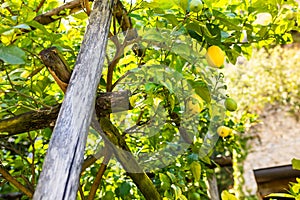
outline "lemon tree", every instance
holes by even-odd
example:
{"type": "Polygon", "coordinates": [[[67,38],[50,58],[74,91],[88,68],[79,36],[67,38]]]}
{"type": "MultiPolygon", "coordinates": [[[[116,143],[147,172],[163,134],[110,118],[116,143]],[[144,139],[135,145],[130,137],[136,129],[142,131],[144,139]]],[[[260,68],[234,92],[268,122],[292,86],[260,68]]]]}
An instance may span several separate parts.
{"type": "MultiPolygon", "coordinates": [[[[242,148],[238,142],[245,127],[245,118],[231,119],[227,111],[234,113],[240,110],[240,99],[233,100],[224,79],[223,69],[226,63],[235,63],[240,55],[250,58],[253,46],[267,48],[276,43],[286,44],[292,41],[291,31],[298,31],[298,6],[295,1],[273,1],[269,0],[243,1],[181,0],[170,0],[128,1],[117,1],[114,8],[107,47],[105,65],[97,92],[97,98],[127,90],[129,95],[124,109],[124,102],[116,98],[107,110],[112,125],[104,127],[109,134],[119,133],[120,144],[126,144],[139,165],[146,173],[153,185],[137,185],[131,178],[136,171],[125,170],[107,148],[107,141],[100,137],[95,129],[90,128],[78,190],[78,198],[85,199],[145,199],[139,187],[154,187],[163,199],[208,199],[210,190],[205,179],[215,172],[211,168],[217,156],[231,155],[242,148]]],[[[40,175],[55,121],[65,94],[62,89],[68,85],[52,73],[53,69],[46,69],[41,52],[54,46],[51,51],[60,58],[61,62],[72,70],[80,48],[92,5],[75,2],[65,4],[61,1],[35,1],[3,0],[0,9],[1,16],[0,37],[0,149],[0,173],[6,177],[0,188],[0,194],[21,193],[23,199],[29,199],[33,194],[40,175]]],[[[227,199],[233,198],[231,194],[223,193],[227,199]]],[[[80,108],[80,104],[73,107],[80,108]]]]}

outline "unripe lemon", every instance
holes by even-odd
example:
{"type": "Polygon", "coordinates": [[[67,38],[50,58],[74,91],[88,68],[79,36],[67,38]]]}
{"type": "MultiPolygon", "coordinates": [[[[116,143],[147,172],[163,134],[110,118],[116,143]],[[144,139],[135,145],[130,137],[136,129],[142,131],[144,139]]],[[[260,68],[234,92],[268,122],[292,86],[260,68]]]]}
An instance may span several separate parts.
{"type": "Polygon", "coordinates": [[[228,127],[224,126],[220,126],[219,128],[218,126],[217,132],[220,137],[226,137],[230,134],[232,133],[232,129],[228,127]]]}
{"type": "Polygon", "coordinates": [[[224,64],[225,56],[224,52],[217,46],[213,45],[207,49],[206,58],[206,59],[208,63],[211,67],[219,68],[224,64]]]}
{"type": "Polygon", "coordinates": [[[232,112],[236,110],[237,108],[237,104],[234,99],[230,98],[227,98],[224,103],[225,107],[227,110],[232,112]]]}
{"type": "Polygon", "coordinates": [[[192,0],[190,3],[190,11],[193,12],[198,12],[202,10],[203,8],[203,4],[201,0],[192,0]]]}
{"type": "Polygon", "coordinates": [[[192,192],[194,193],[190,193],[189,196],[189,200],[200,200],[201,198],[200,194],[196,192],[192,192]]]}

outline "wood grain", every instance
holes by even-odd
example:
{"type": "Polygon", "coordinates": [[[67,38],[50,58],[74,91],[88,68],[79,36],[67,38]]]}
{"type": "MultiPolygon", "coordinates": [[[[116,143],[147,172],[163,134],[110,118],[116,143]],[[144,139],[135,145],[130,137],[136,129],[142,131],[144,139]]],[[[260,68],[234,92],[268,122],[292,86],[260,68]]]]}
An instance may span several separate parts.
{"type": "Polygon", "coordinates": [[[111,18],[111,10],[113,1],[105,0],[96,0],[94,6],[94,8],[90,15],[89,22],[81,47],[62,106],[53,132],[46,157],[43,166],[43,170],[40,176],[36,190],[33,199],[36,200],[41,199],[45,200],[76,199],[78,185],[78,181],[81,169],[88,130],[91,120],[91,114],[94,109],[96,91],[102,72],[109,29],[111,18]]]}

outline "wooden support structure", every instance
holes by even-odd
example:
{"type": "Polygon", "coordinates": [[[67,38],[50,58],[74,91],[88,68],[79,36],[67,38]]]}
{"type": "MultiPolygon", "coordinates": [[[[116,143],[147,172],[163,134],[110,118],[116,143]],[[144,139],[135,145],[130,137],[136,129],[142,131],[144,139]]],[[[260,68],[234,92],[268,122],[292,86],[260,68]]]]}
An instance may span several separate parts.
{"type": "Polygon", "coordinates": [[[113,1],[105,0],[97,0],[94,4],[94,8],[90,16],[88,26],[81,47],[62,106],[49,144],[49,148],[43,166],[43,170],[40,176],[36,190],[33,197],[34,200],[43,199],[48,200],[76,199],[77,193],[79,176],[81,172],[81,168],[88,130],[92,118],[91,114],[94,110],[96,90],[101,76],[105,55],[112,13],[111,12],[113,1]]]}
{"type": "Polygon", "coordinates": [[[219,193],[218,189],[216,176],[214,172],[212,175],[211,173],[211,175],[207,177],[208,191],[208,196],[209,196],[211,200],[220,200],[219,193]]]}
{"type": "Polygon", "coordinates": [[[254,170],[254,173],[258,188],[258,195],[260,199],[271,199],[266,197],[268,194],[275,193],[285,193],[288,191],[290,182],[296,182],[296,178],[300,176],[300,171],[292,168],[292,165],[282,165],[284,166],[279,166],[254,170]]]}
{"type": "MultiPolygon", "coordinates": [[[[125,141],[120,134],[117,129],[109,120],[104,117],[113,112],[118,112],[126,110],[131,109],[128,99],[130,95],[128,91],[121,91],[117,92],[112,92],[100,93],[96,101],[95,108],[97,116],[93,115],[92,118],[92,126],[102,137],[111,148],[115,155],[134,182],[143,194],[147,199],[162,199],[154,186],[152,182],[147,175],[139,165],[132,154],[130,150],[127,146],[125,141]],[[107,122],[100,127],[98,120],[97,122],[97,117],[107,122]]],[[[62,90],[65,92],[69,86],[69,77],[71,73],[66,63],[63,58],[55,47],[52,47],[41,52],[40,54],[41,58],[55,80],[62,90]]],[[[87,162],[81,169],[85,169],[91,162],[87,162]]],[[[74,178],[69,176],[67,180],[68,182],[70,178],[74,178]]],[[[69,94],[70,88],[68,90],[67,96],[69,94]]],[[[72,85],[72,79],[70,83],[72,85]]],[[[94,159],[90,159],[93,161],[94,159]]],[[[43,168],[47,168],[47,166],[43,168]]]]}

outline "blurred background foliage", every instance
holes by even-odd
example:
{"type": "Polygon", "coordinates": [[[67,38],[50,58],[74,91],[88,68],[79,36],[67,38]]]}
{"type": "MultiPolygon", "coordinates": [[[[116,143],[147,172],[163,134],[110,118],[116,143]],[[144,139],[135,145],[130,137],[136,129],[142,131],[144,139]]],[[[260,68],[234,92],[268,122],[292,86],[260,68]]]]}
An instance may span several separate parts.
{"type": "Polygon", "coordinates": [[[299,90],[300,82],[298,77],[300,73],[298,65],[300,57],[299,52],[299,44],[294,44],[296,45],[279,46],[269,49],[263,48],[254,50],[250,60],[241,59],[235,66],[232,65],[227,68],[225,73],[228,80],[228,86],[233,96],[239,99],[240,110],[259,113],[268,104],[289,106],[294,114],[299,113],[299,90]]]}

